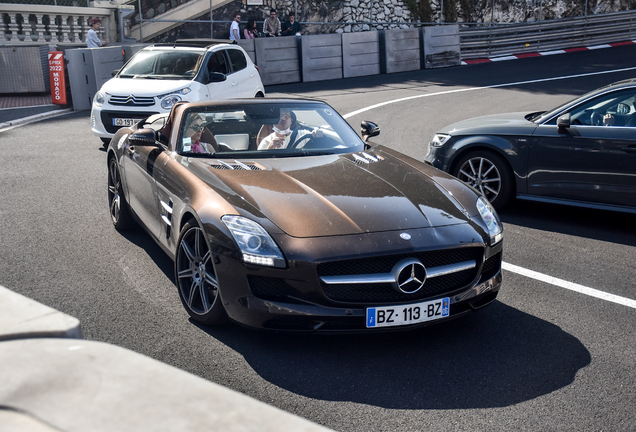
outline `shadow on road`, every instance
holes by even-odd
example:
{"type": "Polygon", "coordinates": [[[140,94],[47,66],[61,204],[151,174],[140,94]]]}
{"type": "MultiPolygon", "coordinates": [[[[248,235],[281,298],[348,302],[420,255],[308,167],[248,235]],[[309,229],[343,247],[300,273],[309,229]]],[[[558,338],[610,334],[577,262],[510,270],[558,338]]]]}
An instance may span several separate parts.
{"type": "Polygon", "coordinates": [[[553,392],[572,383],[578,371],[591,363],[591,355],[579,340],[554,325],[496,301],[483,311],[445,324],[411,332],[390,334],[324,336],[259,333],[232,325],[203,330],[241,354],[257,374],[269,382],[290,392],[311,398],[329,401],[347,401],[393,409],[465,409],[509,406],[553,392]]]}
{"type": "Polygon", "coordinates": [[[574,236],[636,247],[636,230],[634,230],[634,215],[625,213],[566,206],[562,205],[517,200],[498,213],[504,224],[510,224],[543,231],[559,233],[574,236]]]}

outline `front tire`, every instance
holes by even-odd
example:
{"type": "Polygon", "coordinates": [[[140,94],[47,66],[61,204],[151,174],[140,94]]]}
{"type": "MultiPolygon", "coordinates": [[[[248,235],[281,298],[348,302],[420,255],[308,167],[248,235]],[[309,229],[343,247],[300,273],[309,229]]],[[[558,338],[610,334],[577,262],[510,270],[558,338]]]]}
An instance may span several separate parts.
{"type": "Polygon", "coordinates": [[[513,174],[507,162],[500,156],[492,152],[486,151],[475,151],[467,154],[460,158],[455,165],[455,168],[451,174],[483,194],[490,203],[498,210],[502,209],[508,204],[512,197],[515,189],[513,181],[513,174]]]}
{"type": "Polygon", "coordinates": [[[182,302],[189,315],[196,321],[205,325],[212,325],[219,324],[225,321],[226,315],[219,293],[219,288],[213,265],[213,258],[207,244],[202,229],[193,221],[186,223],[181,232],[178,243],[178,247],[175,260],[175,282],[182,302]]]}
{"type": "Polygon", "coordinates": [[[119,231],[127,230],[133,226],[134,222],[130,213],[128,205],[123,194],[121,179],[117,162],[115,158],[111,157],[108,164],[108,200],[111,220],[115,228],[119,231]]]}

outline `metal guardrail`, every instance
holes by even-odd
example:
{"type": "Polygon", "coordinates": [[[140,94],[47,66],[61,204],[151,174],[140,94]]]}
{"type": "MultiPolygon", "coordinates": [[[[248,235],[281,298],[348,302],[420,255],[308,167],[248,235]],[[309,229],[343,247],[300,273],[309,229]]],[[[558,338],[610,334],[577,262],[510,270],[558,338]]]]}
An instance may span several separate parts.
{"type": "Polygon", "coordinates": [[[460,32],[461,59],[485,58],[529,52],[545,51],[602,44],[636,39],[636,10],[619,12],[564,19],[550,20],[528,23],[484,25],[477,27],[461,23],[460,32]]]}

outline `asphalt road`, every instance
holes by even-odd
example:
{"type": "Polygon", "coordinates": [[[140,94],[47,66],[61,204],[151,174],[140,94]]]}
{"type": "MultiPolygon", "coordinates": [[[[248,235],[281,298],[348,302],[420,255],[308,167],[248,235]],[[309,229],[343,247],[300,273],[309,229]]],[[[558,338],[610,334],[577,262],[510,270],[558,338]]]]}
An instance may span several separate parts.
{"type": "MultiPolygon", "coordinates": [[[[124,346],[339,431],[512,430],[633,431],[636,427],[636,309],[579,293],[508,270],[497,302],[466,318],[416,331],[389,335],[323,336],[258,333],[231,324],[205,329],[188,320],[172,281],[172,262],[143,231],[120,234],[110,224],[106,200],[106,163],[100,140],[90,134],[89,112],[81,112],[0,132],[0,284],[80,319],[85,338],[124,346]]],[[[636,66],[636,47],[615,48],[460,67],[335,81],[269,87],[267,96],[300,96],[324,99],[342,114],[409,97],[347,117],[357,130],[361,120],[375,120],[383,129],[376,141],[422,159],[431,135],[443,125],[472,116],[509,111],[535,111],[552,107],[602,85],[636,75],[634,70],[609,72],[636,66]]],[[[505,262],[567,281],[634,300],[636,296],[636,232],[633,215],[520,202],[501,213],[505,228],[505,262]]]]}

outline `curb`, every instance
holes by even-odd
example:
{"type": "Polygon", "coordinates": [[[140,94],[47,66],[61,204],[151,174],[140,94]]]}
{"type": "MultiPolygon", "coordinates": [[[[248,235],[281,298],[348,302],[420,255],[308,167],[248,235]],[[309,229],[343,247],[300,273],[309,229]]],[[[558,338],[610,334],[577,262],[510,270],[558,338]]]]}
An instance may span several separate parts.
{"type": "Polygon", "coordinates": [[[600,49],[636,44],[636,40],[629,41],[625,41],[613,43],[598,45],[587,47],[579,47],[556,50],[537,52],[520,53],[516,54],[492,57],[487,58],[471,59],[461,61],[461,65],[467,65],[485,63],[501,61],[518,59],[551,55],[567,53],[600,49]]]}
{"type": "Polygon", "coordinates": [[[12,128],[36,122],[41,120],[55,117],[71,113],[74,110],[71,108],[66,108],[68,109],[55,110],[34,115],[14,120],[11,120],[0,124],[0,132],[8,130],[12,128]]]}

